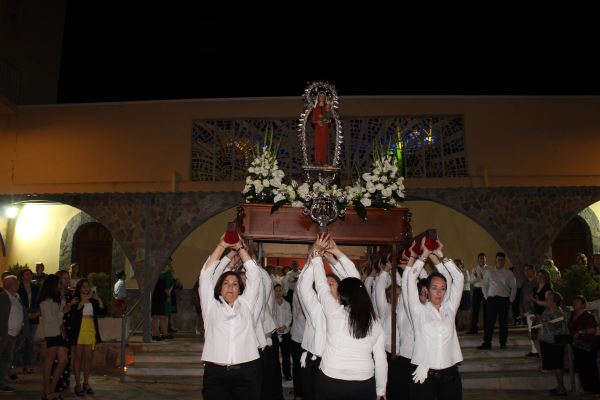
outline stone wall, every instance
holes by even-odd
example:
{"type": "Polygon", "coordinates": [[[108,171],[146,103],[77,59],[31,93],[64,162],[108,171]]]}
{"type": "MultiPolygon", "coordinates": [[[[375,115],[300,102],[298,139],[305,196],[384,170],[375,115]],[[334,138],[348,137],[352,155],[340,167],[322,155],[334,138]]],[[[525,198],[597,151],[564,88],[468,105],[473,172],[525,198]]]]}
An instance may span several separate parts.
{"type": "MultiPolygon", "coordinates": [[[[191,193],[142,193],[120,194],[116,193],[20,196],[0,196],[0,206],[13,202],[29,200],[46,200],[63,203],[78,208],[105,226],[122,249],[124,256],[130,260],[140,287],[144,290],[151,290],[168,258],[188,235],[202,223],[217,214],[234,206],[243,200],[239,192],[215,192],[207,193],[195,192],[191,193]]],[[[409,194],[410,198],[434,201],[448,206],[464,214],[482,226],[502,247],[516,266],[526,262],[539,262],[558,234],[569,221],[593,203],[600,200],[600,187],[508,187],[504,188],[445,188],[413,189],[409,194]]],[[[176,325],[186,329],[195,316],[186,312],[176,317],[176,325]]],[[[190,304],[188,295],[182,293],[182,304],[190,304]]],[[[73,234],[70,229],[64,234],[66,243],[73,234]]],[[[68,257],[68,250],[61,248],[61,256],[68,257]]],[[[593,233],[597,239],[600,235],[593,233]]]]}

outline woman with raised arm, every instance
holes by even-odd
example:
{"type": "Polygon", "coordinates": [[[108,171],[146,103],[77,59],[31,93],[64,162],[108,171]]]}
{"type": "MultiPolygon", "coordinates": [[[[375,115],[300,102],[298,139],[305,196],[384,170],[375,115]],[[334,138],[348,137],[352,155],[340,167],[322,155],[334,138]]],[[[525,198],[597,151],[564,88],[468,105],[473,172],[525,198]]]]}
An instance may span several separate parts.
{"type": "Polygon", "coordinates": [[[244,248],[241,240],[232,245],[226,243],[222,235],[219,243],[202,268],[199,280],[199,292],[205,328],[205,342],[202,355],[205,366],[203,381],[203,396],[205,400],[220,399],[260,399],[260,368],[258,348],[253,310],[256,308],[261,287],[261,277],[257,266],[244,248]],[[215,274],[220,258],[227,247],[232,247],[239,255],[244,265],[247,277],[245,286],[239,273],[235,271],[227,271],[219,276],[215,274]]]}
{"type": "MultiPolygon", "coordinates": [[[[427,279],[428,301],[424,304],[420,302],[417,281],[425,262],[432,252],[425,247],[425,239],[421,243],[422,254],[414,261],[414,266],[405,270],[408,274],[407,296],[409,312],[413,323],[415,339],[413,355],[411,362],[414,368],[413,379],[410,389],[410,396],[414,399],[462,399],[462,387],[460,375],[456,364],[463,360],[455,326],[455,317],[461,300],[464,280],[463,274],[456,266],[453,261],[443,256],[443,246],[438,240],[439,246],[433,253],[432,260],[437,266],[441,262],[447,271],[450,280],[436,271],[429,275],[427,279]]],[[[417,256],[411,249],[411,257],[417,256]]]]}
{"type": "MultiPolygon", "coordinates": [[[[322,356],[325,348],[326,332],[326,321],[325,314],[314,287],[314,267],[310,262],[305,265],[298,279],[297,289],[299,294],[298,299],[304,312],[306,319],[304,334],[302,339],[301,348],[306,351],[302,354],[301,361],[301,365],[303,370],[302,377],[302,391],[304,400],[312,400],[316,399],[316,381],[322,356]]],[[[340,283],[339,277],[334,274],[327,274],[327,280],[332,296],[338,298],[338,287],[340,283]]],[[[331,258],[332,270],[335,272],[339,266],[339,273],[342,269],[341,265],[338,266],[333,258],[331,258]]]]}
{"type": "Polygon", "coordinates": [[[313,266],[316,291],[327,321],[327,329],[326,344],[320,366],[320,371],[316,382],[317,399],[321,400],[386,398],[385,394],[387,379],[387,365],[385,353],[383,329],[380,322],[376,318],[370,298],[362,281],[357,277],[358,271],[352,274],[355,276],[343,279],[338,287],[339,299],[332,295],[323,266],[322,255],[330,247],[329,235],[318,236],[310,255],[310,262],[313,266]]]}

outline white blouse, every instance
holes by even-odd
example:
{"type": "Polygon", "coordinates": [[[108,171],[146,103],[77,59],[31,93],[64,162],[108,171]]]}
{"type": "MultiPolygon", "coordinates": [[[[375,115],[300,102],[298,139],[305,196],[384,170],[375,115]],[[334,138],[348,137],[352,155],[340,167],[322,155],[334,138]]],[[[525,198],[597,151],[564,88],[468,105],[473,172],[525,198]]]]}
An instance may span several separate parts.
{"type": "Polygon", "coordinates": [[[201,359],[205,361],[225,365],[232,365],[252,361],[259,358],[254,316],[260,290],[260,272],[258,267],[252,259],[244,263],[247,280],[244,292],[238,297],[232,306],[228,305],[221,296],[220,302],[214,298],[214,287],[220,275],[215,274],[215,270],[224,260],[212,262],[210,266],[205,263],[200,274],[199,283],[199,292],[205,329],[205,342],[201,359]]]}
{"type": "Polygon", "coordinates": [[[61,327],[63,323],[63,309],[66,303],[64,297],[59,304],[49,298],[41,302],[40,301],[41,323],[45,337],[55,337],[62,334],[61,327]]]}
{"type": "Polygon", "coordinates": [[[278,304],[276,300],[274,300],[273,316],[276,329],[283,327],[283,331],[277,331],[277,334],[281,335],[286,334],[290,332],[290,327],[292,323],[292,313],[290,304],[284,299],[282,299],[282,303],[278,304]]]}
{"type": "MultiPolygon", "coordinates": [[[[374,290],[377,307],[381,312],[381,318],[383,321],[383,325],[385,340],[385,351],[391,354],[392,334],[391,328],[392,324],[392,308],[390,303],[388,303],[386,295],[386,290],[392,283],[390,273],[382,270],[375,280],[374,290]]],[[[397,300],[396,311],[396,354],[400,354],[400,341],[401,333],[404,334],[401,330],[402,325],[399,321],[404,315],[404,308],[400,296],[397,300]]],[[[397,273],[397,283],[400,288],[401,286],[401,282],[397,273]]]]}
{"type": "Polygon", "coordinates": [[[370,275],[365,278],[364,283],[367,291],[372,301],[372,303],[376,316],[381,319],[381,315],[379,311],[375,293],[375,284],[376,278],[370,275]]]}
{"type": "Polygon", "coordinates": [[[302,340],[301,347],[312,354],[320,357],[323,353],[325,345],[326,335],[326,321],[324,311],[322,306],[313,287],[314,277],[314,268],[311,262],[303,268],[297,284],[298,297],[306,318],[306,322],[302,340]]]}
{"type": "Polygon", "coordinates": [[[93,317],[94,315],[93,307],[91,303],[87,303],[83,305],[82,313],[82,317],[83,316],[93,317]]]}
{"type": "Polygon", "coordinates": [[[327,336],[325,349],[321,361],[320,368],[324,374],[331,378],[343,380],[360,381],[368,380],[375,375],[376,387],[377,396],[383,396],[386,390],[387,376],[387,363],[384,345],[385,339],[383,333],[383,329],[379,320],[374,320],[370,331],[366,337],[357,339],[352,336],[349,325],[349,312],[331,293],[323,267],[322,259],[318,257],[311,260],[314,270],[314,279],[319,300],[323,307],[327,323],[327,336]]]}
{"type": "Polygon", "coordinates": [[[291,332],[291,338],[294,342],[298,343],[302,343],[303,336],[305,331],[306,319],[299,297],[299,290],[295,290],[293,297],[293,320],[290,332],[291,332]]]}
{"type": "Polygon", "coordinates": [[[447,282],[447,293],[442,302],[439,311],[429,302],[423,304],[419,301],[417,285],[417,278],[424,265],[423,260],[417,259],[413,267],[406,267],[408,292],[407,297],[410,315],[413,322],[415,339],[413,356],[411,362],[412,364],[438,370],[448,368],[463,360],[455,326],[455,318],[462,296],[464,275],[451,260],[443,264],[450,278],[447,282]]]}
{"type": "Polygon", "coordinates": [[[274,318],[274,304],[275,306],[274,291],[272,281],[268,273],[265,269],[258,267],[261,274],[261,286],[264,296],[260,297],[261,302],[259,302],[258,306],[261,310],[260,316],[264,334],[272,333],[277,327],[274,318]]]}

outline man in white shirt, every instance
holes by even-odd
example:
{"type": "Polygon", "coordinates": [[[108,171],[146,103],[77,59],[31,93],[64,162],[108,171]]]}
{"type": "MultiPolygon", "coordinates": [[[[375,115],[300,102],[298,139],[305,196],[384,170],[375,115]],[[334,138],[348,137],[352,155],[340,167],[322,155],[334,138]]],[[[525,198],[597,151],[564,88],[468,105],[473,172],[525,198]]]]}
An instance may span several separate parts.
{"type": "Polygon", "coordinates": [[[482,290],[487,302],[487,317],[485,324],[484,340],[482,345],[477,348],[481,350],[491,349],[491,343],[496,317],[499,321],[500,341],[500,348],[505,350],[508,334],[508,321],[507,321],[509,305],[515,300],[517,288],[515,276],[509,269],[505,268],[505,254],[499,251],[496,255],[496,269],[485,272],[482,290]]]}
{"type": "Polygon", "coordinates": [[[126,278],[124,270],[116,274],[117,280],[114,286],[113,294],[115,301],[115,307],[119,315],[124,315],[126,311],[126,299],[127,293],[125,281],[126,278]]]}
{"type": "Polygon", "coordinates": [[[486,301],[482,291],[483,278],[486,272],[492,268],[486,264],[486,255],[483,253],[479,253],[478,258],[478,264],[473,268],[471,284],[472,288],[472,305],[471,328],[467,333],[470,334],[478,334],[478,329],[479,317],[481,304],[483,303],[483,320],[485,324],[487,314],[486,307],[486,301]]]}
{"type": "Polygon", "coordinates": [[[4,382],[13,357],[13,353],[17,337],[26,326],[28,319],[26,315],[26,311],[17,292],[18,284],[17,278],[13,275],[6,275],[3,280],[3,286],[4,290],[0,293],[0,393],[7,393],[17,390],[9,386],[4,382]]]}
{"type": "Polygon", "coordinates": [[[286,284],[281,286],[287,286],[287,292],[284,291],[284,293],[288,293],[283,297],[289,302],[291,306],[293,302],[293,294],[296,289],[297,282],[300,275],[300,272],[298,268],[298,264],[296,261],[292,261],[292,270],[288,272],[285,278],[286,284]]]}

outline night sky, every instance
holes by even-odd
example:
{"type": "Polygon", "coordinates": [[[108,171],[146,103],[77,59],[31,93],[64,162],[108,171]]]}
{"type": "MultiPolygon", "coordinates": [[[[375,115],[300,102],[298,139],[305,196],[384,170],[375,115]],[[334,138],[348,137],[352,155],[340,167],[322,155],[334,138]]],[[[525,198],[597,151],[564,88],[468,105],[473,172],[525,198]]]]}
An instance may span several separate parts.
{"type": "Polygon", "coordinates": [[[539,32],[531,35],[486,34],[477,30],[477,26],[434,34],[398,28],[396,24],[366,23],[315,29],[300,20],[296,23],[273,18],[212,16],[195,10],[176,8],[128,8],[78,1],[68,1],[64,37],[58,99],[59,103],[235,97],[300,96],[307,82],[314,80],[328,80],[335,84],[340,95],[563,95],[600,94],[600,83],[597,76],[598,63],[582,41],[569,42],[555,34],[539,32]]]}

